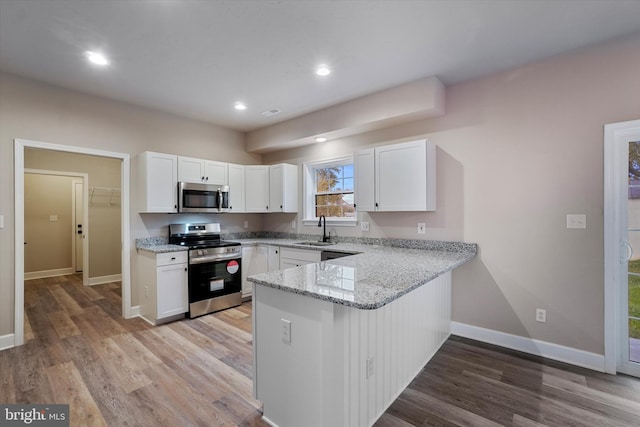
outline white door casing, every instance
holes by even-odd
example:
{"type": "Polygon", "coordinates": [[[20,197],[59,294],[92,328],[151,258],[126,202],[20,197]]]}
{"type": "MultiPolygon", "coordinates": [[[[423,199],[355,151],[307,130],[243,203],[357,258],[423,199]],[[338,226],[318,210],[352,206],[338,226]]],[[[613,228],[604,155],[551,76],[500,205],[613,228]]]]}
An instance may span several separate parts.
{"type": "Polygon", "coordinates": [[[628,314],[627,280],[627,223],[628,142],[640,140],[640,120],[604,125],[604,239],[605,273],[604,277],[605,317],[605,372],[613,374],[620,372],[640,377],[640,365],[629,361],[629,346],[627,318],[628,314]]]}
{"type": "MultiPolygon", "coordinates": [[[[121,254],[122,272],[122,309],[123,317],[128,318],[133,317],[131,303],[130,221],[130,155],[125,153],[119,153],[81,147],[71,146],[19,139],[14,139],[14,191],[15,197],[14,210],[15,220],[14,247],[14,295],[15,299],[14,310],[14,345],[18,346],[24,344],[24,254],[23,250],[24,234],[24,148],[35,148],[121,159],[121,180],[122,184],[121,201],[121,219],[122,223],[121,234],[122,250],[121,254]]],[[[88,201],[86,185],[84,198],[88,201]]],[[[85,240],[85,247],[89,243],[85,240]]]]}

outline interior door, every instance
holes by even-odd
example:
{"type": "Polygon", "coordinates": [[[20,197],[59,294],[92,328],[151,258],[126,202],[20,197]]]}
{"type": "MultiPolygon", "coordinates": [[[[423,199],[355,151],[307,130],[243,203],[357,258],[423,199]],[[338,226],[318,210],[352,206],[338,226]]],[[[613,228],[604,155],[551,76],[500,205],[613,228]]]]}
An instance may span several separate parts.
{"type": "Polygon", "coordinates": [[[85,231],[83,222],[84,204],[83,180],[73,180],[73,215],[74,237],[74,264],[76,272],[82,272],[84,268],[83,249],[85,231]]]}

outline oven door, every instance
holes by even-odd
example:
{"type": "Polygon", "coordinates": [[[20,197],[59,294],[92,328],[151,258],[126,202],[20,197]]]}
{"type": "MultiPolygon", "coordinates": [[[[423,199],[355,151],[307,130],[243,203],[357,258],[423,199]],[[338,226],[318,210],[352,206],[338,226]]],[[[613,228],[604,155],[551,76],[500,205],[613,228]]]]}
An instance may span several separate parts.
{"type": "Polygon", "coordinates": [[[234,258],[203,263],[189,264],[189,302],[192,303],[241,292],[241,258],[234,258]]]}

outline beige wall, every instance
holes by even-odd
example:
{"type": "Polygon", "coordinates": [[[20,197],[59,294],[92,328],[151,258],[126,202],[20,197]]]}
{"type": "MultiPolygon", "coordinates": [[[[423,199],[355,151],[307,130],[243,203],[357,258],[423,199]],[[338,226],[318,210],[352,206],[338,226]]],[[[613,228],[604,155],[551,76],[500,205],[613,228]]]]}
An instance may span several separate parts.
{"type": "Polygon", "coordinates": [[[25,197],[24,202],[25,241],[24,252],[25,272],[35,272],[68,268],[72,268],[72,232],[73,228],[72,219],[72,177],[35,174],[27,173],[24,178],[25,197]],[[51,216],[57,217],[56,221],[50,221],[51,216]]]}
{"type": "MultiPolygon", "coordinates": [[[[112,204],[99,191],[89,203],[89,225],[88,229],[89,245],[89,278],[94,278],[121,274],[121,201],[119,196],[113,199],[112,204]]],[[[88,180],[87,187],[121,188],[121,160],[96,156],[27,148],[25,152],[24,161],[25,168],[56,171],[83,173],[88,173],[88,180]]],[[[25,222],[25,235],[27,231],[25,222]]]]}
{"type": "MultiPolygon", "coordinates": [[[[447,111],[444,117],[425,120],[327,143],[265,155],[265,163],[284,161],[298,162],[350,152],[359,147],[424,137],[438,145],[438,211],[434,213],[398,213],[360,214],[361,218],[371,222],[371,231],[366,234],[356,229],[336,228],[338,234],[417,238],[416,222],[427,222],[427,238],[460,240],[479,243],[479,256],[454,274],[453,315],[455,321],[603,354],[604,315],[603,308],[603,124],[640,119],[640,36],[456,85],[447,88],[447,111]],[[566,216],[569,212],[587,214],[587,230],[566,230],[566,216]],[[534,322],[535,308],[547,309],[547,324],[534,322]]],[[[264,223],[270,228],[287,227],[270,217],[264,223]]],[[[317,227],[306,227],[301,230],[318,233],[317,227]]]]}
{"type": "MultiPolygon", "coordinates": [[[[261,164],[261,156],[247,153],[244,149],[244,135],[233,130],[156,111],[91,96],[39,83],[0,72],[0,214],[5,216],[5,228],[0,230],[0,336],[13,333],[14,306],[14,139],[18,138],[65,145],[76,146],[134,155],[147,150],[246,164],[261,164]]],[[[181,222],[185,219],[180,215],[140,215],[133,211],[130,216],[132,247],[135,239],[152,235],[164,235],[168,222],[181,222]]],[[[219,220],[228,231],[242,231],[243,215],[207,215],[206,220],[219,220]]],[[[131,184],[131,206],[137,207],[135,159],[132,159],[131,184]]],[[[132,303],[137,305],[137,296],[135,264],[132,264],[132,303]]],[[[257,215],[246,215],[251,227],[261,228],[261,217],[257,215]]],[[[135,257],[134,248],[130,256],[135,257]]]]}

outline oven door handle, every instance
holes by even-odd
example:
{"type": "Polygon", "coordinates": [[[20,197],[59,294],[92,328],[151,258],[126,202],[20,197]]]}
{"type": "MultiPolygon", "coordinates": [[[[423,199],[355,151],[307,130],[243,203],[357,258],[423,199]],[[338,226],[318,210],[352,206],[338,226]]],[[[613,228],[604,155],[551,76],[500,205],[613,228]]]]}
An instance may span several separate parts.
{"type": "Polygon", "coordinates": [[[223,255],[219,255],[199,257],[190,258],[189,264],[199,264],[213,262],[228,260],[235,259],[241,259],[241,254],[233,253],[234,254],[223,255]]]}

